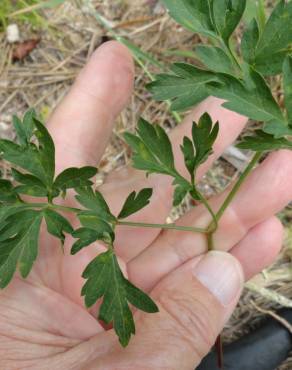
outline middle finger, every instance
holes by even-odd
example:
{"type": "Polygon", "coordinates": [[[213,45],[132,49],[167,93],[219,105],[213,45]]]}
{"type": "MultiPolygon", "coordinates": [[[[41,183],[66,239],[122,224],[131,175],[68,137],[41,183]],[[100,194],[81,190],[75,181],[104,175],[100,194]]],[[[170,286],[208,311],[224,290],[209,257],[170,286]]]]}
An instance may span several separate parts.
{"type": "MultiPolygon", "coordinates": [[[[130,192],[146,187],[153,187],[153,194],[150,205],[133,216],[129,217],[129,221],[152,223],[164,223],[172,207],[172,197],[173,193],[172,180],[170,177],[163,175],[153,175],[146,179],[145,174],[141,171],[134,170],[127,167],[119,171],[116,171],[109,175],[105,183],[100,190],[105,196],[114,212],[118,213],[124,201],[130,192]]],[[[203,176],[213,163],[222,153],[237,137],[247,122],[246,118],[222,107],[222,100],[210,97],[196,107],[192,112],[183,122],[169,134],[173,148],[176,166],[177,170],[184,176],[189,176],[185,168],[183,156],[180,147],[184,136],[191,136],[192,121],[197,121],[203,113],[208,112],[212,118],[214,122],[219,121],[220,128],[218,138],[214,146],[214,154],[209,158],[207,162],[200,167],[197,176],[198,181],[203,176]]],[[[156,238],[161,231],[158,229],[132,228],[123,226],[117,228],[116,241],[116,249],[120,257],[128,261],[136,256],[156,238]]]]}
{"type": "MultiPolygon", "coordinates": [[[[292,189],[290,185],[292,180],[292,153],[288,151],[281,151],[272,154],[253,172],[243,185],[232,203],[227,209],[219,223],[219,227],[214,236],[214,244],[217,250],[229,251],[246,236],[251,229],[269,218],[278,212],[292,200],[292,189]]],[[[144,289],[149,289],[171,271],[192,258],[206,252],[207,248],[207,240],[205,235],[188,232],[184,232],[173,230],[166,230],[150,246],[128,264],[128,270],[130,277],[134,279],[136,284],[144,289]]],[[[178,221],[177,225],[192,225],[196,227],[207,227],[211,220],[210,216],[203,206],[199,206],[189,212],[178,221]]],[[[231,189],[229,189],[210,201],[211,207],[217,210],[231,189]]]]}

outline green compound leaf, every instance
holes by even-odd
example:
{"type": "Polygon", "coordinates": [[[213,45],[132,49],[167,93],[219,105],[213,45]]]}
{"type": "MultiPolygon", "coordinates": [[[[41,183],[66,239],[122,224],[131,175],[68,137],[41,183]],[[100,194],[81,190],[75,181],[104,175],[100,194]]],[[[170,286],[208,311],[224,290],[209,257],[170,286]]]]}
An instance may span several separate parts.
{"type": "Polygon", "coordinates": [[[65,239],[65,233],[73,234],[73,229],[69,221],[57,212],[53,210],[49,209],[45,209],[43,212],[44,217],[46,222],[48,232],[59,239],[61,239],[60,240],[63,246],[65,239]]]}
{"type": "Polygon", "coordinates": [[[106,227],[107,228],[108,228],[108,224],[104,225],[105,224],[99,226],[104,226],[101,228],[101,232],[88,228],[83,227],[76,230],[72,233],[73,237],[78,239],[73,245],[71,249],[71,254],[74,255],[80,251],[82,249],[99,240],[104,241],[105,235],[104,231],[106,227]]]}
{"type": "Polygon", "coordinates": [[[188,193],[190,192],[191,188],[192,187],[183,186],[177,185],[179,186],[176,186],[173,197],[173,206],[176,207],[180,205],[188,193]]]}
{"type": "Polygon", "coordinates": [[[245,13],[243,18],[244,24],[248,24],[255,18],[258,22],[261,33],[266,23],[266,11],[264,3],[264,0],[260,0],[256,1],[252,0],[247,0],[246,8],[245,13]]]}
{"type": "Polygon", "coordinates": [[[55,169],[55,150],[53,141],[47,130],[40,122],[33,118],[33,120],[35,127],[34,133],[38,139],[38,145],[31,143],[24,145],[19,145],[8,140],[0,139],[0,151],[4,159],[26,171],[37,178],[49,189],[52,187],[55,169]]]}
{"type": "Polygon", "coordinates": [[[195,168],[197,168],[200,164],[204,163],[207,159],[213,152],[212,148],[215,141],[218,135],[219,129],[219,122],[215,123],[214,128],[211,117],[206,113],[199,119],[199,124],[193,123],[192,132],[192,136],[196,152],[195,159],[195,168]]]}
{"type": "Polygon", "coordinates": [[[112,214],[104,198],[100,192],[96,190],[96,191],[89,187],[85,187],[83,188],[77,188],[75,189],[77,193],[76,198],[78,202],[88,210],[90,210],[92,214],[103,220],[107,222],[113,222],[117,220],[112,214]]]}
{"type": "Polygon", "coordinates": [[[218,121],[213,127],[212,118],[206,113],[199,119],[198,125],[193,121],[192,132],[192,141],[188,137],[184,137],[183,144],[181,145],[181,149],[184,156],[185,165],[189,172],[191,177],[191,183],[193,186],[187,183],[181,181],[181,178],[176,178],[174,182],[177,186],[174,193],[174,198],[173,205],[175,206],[179,205],[187,194],[190,193],[193,199],[201,200],[197,192],[195,185],[195,176],[197,168],[208,159],[208,158],[213,152],[213,145],[218,135],[219,129],[219,125],[218,121]]]}
{"type": "Polygon", "coordinates": [[[159,126],[152,125],[143,119],[140,119],[138,125],[136,135],[128,133],[124,135],[125,140],[132,149],[134,153],[132,158],[134,167],[138,169],[147,171],[149,173],[161,173],[171,175],[175,173],[174,162],[174,158],[170,141],[164,129],[159,126]]]}
{"type": "Polygon", "coordinates": [[[36,113],[34,109],[30,109],[24,114],[23,123],[26,132],[27,144],[31,140],[35,127],[34,119],[36,118],[36,113]]]}
{"type": "Polygon", "coordinates": [[[245,71],[245,78],[243,82],[231,76],[225,75],[221,75],[220,82],[222,83],[210,83],[210,94],[228,101],[222,105],[226,108],[241,114],[255,120],[263,121],[267,122],[272,121],[277,121],[281,125],[285,126],[286,122],[278,105],[274,99],[270,90],[262,76],[251,67],[247,67],[245,71]]]}
{"type": "Polygon", "coordinates": [[[35,134],[38,140],[39,146],[38,150],[40,163],[46,174],[46,179],[45,184],[51,188],[52,186],[55,174],[55,148],[53,140],[45,126],[38,120],[34,119],[34,122],[37,129],[35,132],[35,134]]]}
{"type": "MultiPolygon", "coordinates": [[[[114,242],[115,237],[113,225],[98,216],[94,213],[90,211],[83,211],[78,214],[79,221],[83,227],[88,229],[93,230],[96,232],[96,240],[102,241],[107,244],[114,242]]],[[[79,237],[81,236],[76,236],[79,237]]]]}
{"type": "Polygon", "coordinates": [[[141,170],[147,171],[148,174],[155,173],[168,175],[174,178],[173,184],[176,188],[174,195],[174,205],[178,205],[187,193],[192,189],[192,185],[178,173],[175,168],[172,147],[169,139],[165,131],[161,127],[152,125],[144,120],[140,120],[136,135],[127,133],[124,136],[126,141],[133,151],[133,155],[132,158],[134,167],[141,170]]]}
{"type": "Polygon", "coordinates": [[[196,47],[196,54],[200,61],[209,69],[214,72],[224,73],[229,74],[235,74],[234,66],[229,57],[221,48],[212,46],[204,45],[200,45],[196,47]]]}
{"type": "Polygon", "coordinates": [[[17,136],[18,139],[21,145],[25,146],[29,144],[30,141],[33,134],[34,128],[34,119],[36,116],[34,109],[31,109],[26,112],[22,122],[17,116],[13,116],[13,123],[17,136]]]}
{"type": "Polygon", "coordinates": [[[140,119],[138,123],[137,133],[143,141],[147,147],[160,162],[160,163],[171,171],[174,170],[174,158],[170,141],[164,129],[157,125],[155,126],[149,124],[146,120],[140,119]]]}
{"type": "Polygon", "coordinates": [[[181,149],[184,156],[184,159],[185,165],[189,172],[192,177],[195,170],[196,162],[194,146],[192,140],[187,137],[184,137],[183,142],[182,146],[181,144],[181,149]]]}
{"type": "Polygon", "coordinates": [[[253,19],[244,33],[242,38],[241,45],[241,49],[244,60],[248,63],[254,66],[254,62],[256,54],[256,48],[259,38],[260,33],[259,30],[258,24],[256,20],[257,19],[253,19]]]}
{"type": "Polygon", "coordinates": [[[281,73],[283,62],[287,54],[292,52],[291,46],[292,44],[292,1],[286,2],[285,0],[281,0],[275,8],[272,13],[265,26],[261,35],[258,39],[254,38],[255,43],[251,45],[252,50],[256,49],[254,58],[249,58],[248,60],[258,71],[264,75],[273,75],[281,73]]]}
{"type": "Polygon", "coordinates": [[[289,123],[292,127],[292,56],[287,56],[284,62],[283,69],[283,77],[284,75],[283,82],[284,87],[285,105],[286,109],[289,122],[289,123]]]}
{"type": "Polygon", "coordinates": [[[91,186],[93,183],[89,180],[97,174],[97,168],[88,166],[85,167],[79,168],[74,167],[65,169],[63,172],[58,175],[54,182],[53,187],[57,193],[61,191],[65,193],[67,189],[91,186]]]}
{"type": "Polygon", "coordinates": [[[0,180],[0,202],[6,204],[11,204],[16,203],[19,199],[18,195],[14,188],[12,184],[9,180],[1,179],[0,180]]]}
{"type": "Polygon", "coordinates": [[[287,54],[287,51],[279,51],[279,52],[272,54],[268,59],[265,57],[258,57],[255,61],[251,63],[255,69],[263,75],[266,76],[272,76],[281,73],[283,62],[287,54]]]}
{"type": "Polygon", "coordinates": [[[183,63],[175,63],[171,68],[173,74],[163,74],[157,75],[155,81],[147,85],[147,87],[152,94],[154,99],[161,101],[170,100],[172,101],[171,110],[178,111],[184,110],[191,107],[204,100],[209,94],[205,87],[206,83],[213,81],[217,81],[216,75],[214,73],[200,69],[192,65],[183,63]]]}
{"type": "Polygon", "coordinates": [[[169,12],[171,17],[184,27],[192,32],[199,33],[205,36],[209,37],[216,38],[216,34],[212,20],[210,5],[213,0],[162,0],[169,12]]]}
{"type": "Polygon", "coordinates": [[[284,89],[285,103],[288,121],[284,122],[284,124],[278,120],[272,120],[264,125],[263,131],[270,134],[279,139],[284,136],[292,136],[292,106],[291,108],[292,100],[292,91],[291,87],[292,77],[292,70],[291,66],[292,64],[290,56],[287,56],[284,62],[283,67],[283,83],[284,89]]]}
{"type": "Polygon", "coordinates": [[[16,203],[9,203],[5,204],[5,202],[3,202],[0,207],[0,231],[6,224],[6,222],[7,218],[19,212],[25,208],[26,208],[26,206],[20,203],[14,202],[16,203]]]}
{"type": "Polygon", "coordinates": [[[124,204],[121,211],[118,216],[118,219],[121,219],[126,218],[131,215],[137,212],[145,207],[150,203],[150,199],[152,195],[153,191],[154,190],[150,188],[146,188],[141,190],[138,194],[134,191],[129,195],[124,204]]]}
{"type": "Polygon", "coordinates": [[[206,112],[200,119],[198,124],[193,122],[192,130],[192,134],[193,142],[188,137],[184,137],[183,144],[181,147],[184,157],[185,165],[189,172],[191,176],[193,183],[194,181],[195,171],[200,165],[206,161],[208,157],[212,154],[213,150],[213,145],[218,135],[219,130],[219,126],[218,122],[213,126],[212,120],[210,116],[206,112]]]}
{"type": "Polygon", "coordinates": [[[257,130],[254,136],[246,137],[236,146],[241,149],[249,149],[255,151],[259,151],[263,152],[266,151],[270,151],[282,149],[292,149],[292,142],[284,138],[276,138],[272,135],[266,133],[260,130],[257,130]]]}
{"type": "Polygon", "coordinates": [[[17,116],[13,116],[13,125],[16,132],[17,138],[20,144],[23,145],[27,145],[27,139],[26,132],[24,126],[22,122],[17,116]]]}
{"type": "Polygon", "coordinates": [[[135,333],[135,326],[132,313],[129,306],[129,303],[145,312],[152,313],[158,312],[158,308],[151,298],[133,285],[124,277],[120,268],[116,257],[111,249],[106,252],[101,254],[97,257],[88,265],[83,274],[83,278],[87,280],[82,290],[82,295],[85,299],[85,303],[87,307],[91,307],[96,303],[98,299],[103,298],[98,318],[108,324],[112,323],[122,345],[126,347],[129,342],[131,335],[135,333]]]}
{"type": "Polygon", "coordinates": [[[246,7],[246,0],[213,0],[213,17],[217,32],[227,44],[230,37],[236,28],[240,21],[242,17],[246,7]]]}
{"type": "Polygon", "coordinates": [[[292,134],[292,126],[287,124],[285,125],[281,123],[278,122],[280,121],[271,121],[267,123],[266,123],[263,128],[263,131],[274,136],[276,138],[280,138],[284,136],[291,136],[292,134]]]}
{"type": "Polygon", "coordinates": [[[17,213],[17,207],[15,207],[9,217],[9,209],[5,210],[2,214],[6,212],[6,217],[2,218],[2,222],[5,221],[5,226],[1,229],[0,252],[0,288],[4,288],[8,285],[17,269],[18,268],[23,278],[27,277],[32,268],[33,264],[37,257],[38,251],[38,242],[42,216],[41,212],[32,210],[20,210],[17,213]]]}
{"type": "Polygon", "coordinates": [[[24,174],[15,169],[12,168],[12,175],[15,181],[22,185],[15,186],[15,191],[20,194],[24,194],[37,197],[46,197],[48,192],[48,190],[46,187],[36,176],[28,174],[24,174]]]}
{"type": "Polygon", "coordinates": [[[75,238],[79,238],[72,247],[71,253],[75,254],[85,247],[98,240],[103,242],[107,245],[112,244],[115,238],[114,228],[116,221],[116,217],[112,215],[108,206],[105,200],[100,192],[91,190],[92,188],[87,187],[85,188],[76,188],[77,193],[76,198],[80,204],[84,206],[86,210],[79,212],[77,215],[82,226],[82,227],[72,233],[75,238]]]}

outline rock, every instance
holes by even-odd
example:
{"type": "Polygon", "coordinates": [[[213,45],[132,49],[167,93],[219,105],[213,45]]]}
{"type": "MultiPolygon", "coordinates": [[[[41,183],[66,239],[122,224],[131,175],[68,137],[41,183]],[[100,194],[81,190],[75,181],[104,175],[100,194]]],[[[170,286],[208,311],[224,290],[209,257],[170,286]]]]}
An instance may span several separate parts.
{"type": "Polygon", "coordinates": [[[17,24],[9,24],[6,30],[6,37],[8,42],[11,43],[19,42],[20,40],[20,34],[19,29],[17,24]]]}

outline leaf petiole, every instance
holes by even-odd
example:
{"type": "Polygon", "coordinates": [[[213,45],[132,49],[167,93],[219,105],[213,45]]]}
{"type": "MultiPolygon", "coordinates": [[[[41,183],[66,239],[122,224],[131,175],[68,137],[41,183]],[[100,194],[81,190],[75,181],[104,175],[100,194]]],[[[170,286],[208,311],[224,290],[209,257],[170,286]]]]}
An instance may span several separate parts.
{"type": "Polygon", "coordinates": [[[63,206],[55,204],[45,203],[24,203],[22,206],[25,208],[45,208],[58,210],[66,212],[70,212],[77,213],[81,212],[83,210],[76,208],[63,206]]]}
{"type": "MultiPolygon", "coordinates": [[[[154,228],[165,229],[170,229],[182,231],[186,231],[200,233],[206,233],[207,231],[206,229],[202,228],[190,227],[184,226],[180,226],[173,224],[155,224],[139,222],[118,221],[117,220],[116,225],[120,225],[136,227],[154,228]]],[[[54,204],[40,203],[26,203],[22,206],[25,208],[48,208],[66,212],[78,213],[82,211],[81,209],[76,208],[72,207],[68,207],[54,204]]]]}
{"type": "Polygon", "coordinates": [[[196,189],[196,193],[200,199],[200,200],[202,203],[206,208],[210,214],[212,218],[212,223],[211,221],[212,229],[210,226],[206,231],[207,233],[211,233],[215,232],[218,227],[218,219],[215,213],[212,209],[209,203],[205,197],[196,189]]]}
{"type": "Polygon", "coordinates": [[[226,43],[221,40],[219,40],[220,45],[222,48],[227,54],[231,59],[231,60],[237,69],[240,74],[242,70],[242,68],[239,61],[237,57],[233,52],[228,41],[228,43],[226,43]]]}
{"type": "Polygon", "coordinates": [[[241,186],[247,177],[253,169],[256,163],[258,162],[262,155],[262,152],[256,152],[256,153],[246,168],[242,173],[238,179],[234,186],[226,198],[216,215],[217,221],[219,221],[223,215],[225,211],[233,200],[241,186]]]}
{"type": "Polygon", "coordinates": [[[183,226],[179,226],[172,223],[168,224],[155,224],[139,222],[118,221],[117,220],[117,225],[121,225],[133,227],[141,227],[150,228],[169,229],[181,231],[186,231],[206,234],[206,229],[202,228],[191,227],[183,226]]]}

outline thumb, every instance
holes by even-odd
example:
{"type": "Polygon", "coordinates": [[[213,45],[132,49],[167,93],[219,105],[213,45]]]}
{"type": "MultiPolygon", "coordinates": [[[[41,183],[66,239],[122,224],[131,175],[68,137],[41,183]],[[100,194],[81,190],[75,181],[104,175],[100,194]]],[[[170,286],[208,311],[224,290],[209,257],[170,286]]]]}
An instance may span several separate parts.
{"type": "Polygon", "coordinates": [[[171,273],[158,284],[153,291],[152,295],[158,304],[160,312],[154,315],[137,314],[137,333],[129,347],[130,353],[126,355],[131,367],[136,360],[135,369],[175,369],[186,370],[193,369],[200,363],[202,359],[210,350],[238,302],[244,282],[243,272],[240,263],[229,253],[213,251],[201,258],[195,258],[171,273]]]}

